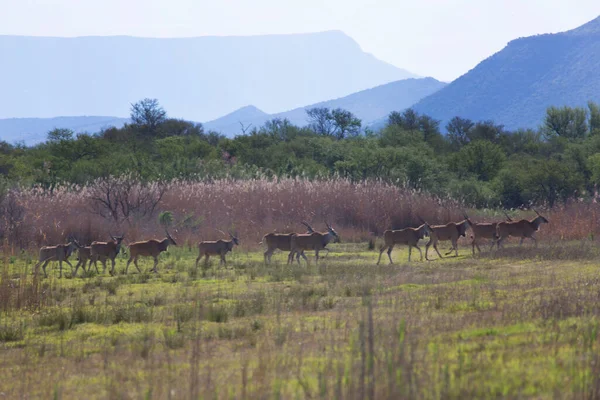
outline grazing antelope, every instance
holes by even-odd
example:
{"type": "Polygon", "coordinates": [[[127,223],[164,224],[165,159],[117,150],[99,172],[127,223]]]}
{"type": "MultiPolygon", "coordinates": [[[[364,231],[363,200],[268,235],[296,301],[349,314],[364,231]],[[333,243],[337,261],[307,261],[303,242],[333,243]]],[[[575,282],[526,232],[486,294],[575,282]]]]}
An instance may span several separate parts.
{"type": "Polygon", "coordinates": [[[525,219],[519,221],[505,222],[498,223],[497,228],[497,234],[498,238],[497,243],[498,250],[502,242],[509,236],[520,237],[520,247],[526,237],[532,239],[537,247],[537,241],[534,235],[539,229],[542,223],[550,223],[547,219],[541,215],[534,209],[533,210],[538,216],[530,221],[525,219]]]}
{"type": "MultiPolygon", "coordinates": [[[[494,245],[498,239],[497,232],[497,222],[489,223],[473,223],[465,213],[465,219],[469,221],[473,234],[471,237],[472,241],[472,251],[475,256],[475,247],[481,253],[478,241],[482,239],[491,239],[491,244],[490,251],[493,249],[494,245]]],[[[508,222],[512,222],[512,219],[505,213],[508,222]]]]}
{"type": "Polygon", "coordinates": [[[63,261],[67,263],[73,272],[73,266],[68,260],[68,258],[72,253],[75,248],[75,240],[70,235],[68,244],[62,244],[54,246],[44,246],[40,248],[39,255],[39,260],[34,269],[36,272],[41,263],[45,278],[47,277],[46,268],[47,264],[51,261],[58,261],[60,273],[58,277],[62,278],[62,263],[63,261]]]}
{"type": "Polygon", "coordinates": [[[110,235],[112,241],[106,242],[99,242],[95,241],[91,243],[90,250],[90,269],[92,262],[98,274],[97,261],[100,260],[103,265],[103,274],[106,270],[106,260],[110,259],[112,264],[110,273],[114,275],[115,265],[115,258],[120,253],[121,245],[124,235],[118,236],[117,237],[110,235]]]}
{"type": "Polygon", "coordinates": [[[141,272],[137,262],[139,256],[154,257],[154,266],[152,270],[155,274],[157,271],[158,257],[160,253],[167,250],[169,245],[171,244],[175,246],[177,245],[175,241],[165,229],[166,237],[161,241],[154,239],[136,242],[129,244],[130,257],[126,265],[125,274],[127,274],[129,265],[132,260],[139,273],[141,272]]]}
{"type": "Polygon", "coordinates": [[[327,229],[326,233],[315,232],[307,234],[296,234],[292,235],[290,244],[291,248],[288,258],[288,263],[293,262],[294,254],[297,255],[298,264],[300,264],[299,256],[302,256],[308,264],[308,259],[304,253],[305,250],[314,250],[317,263],[319,259],[319,252],[326,249],[327,244],[333,240],[335,244],[340,242],[339,236],[335,230],[326,221],[327,229]]]}
{"type": "Polygon", "coordinates": [[[466,230],[470,227],[470,223],[468,219],[466,219],[458,223],[451,222],[445,225],[438,225],[430,226],[431,230],[430,239],[426,245],[426,249],[425,256],[428,261],[428,250],[431,245],[434,248],[440,258],[443,258],[438,249],[437,244],[440,241],[451,241],[452,247],[446,254],[447,255],[451,253],[453,249],[458,257],[458,240],[461,236],[466,237],[466,230]]]}
{"type": "Polygon", "coordinates": [[[431,234],[431,227],[426,223],[424,223],[417,228],[406,228],[399,230],[386,230],[384,233],[384,243],[381,247],[379,257],[377,264],[378,266],[380,264],[381,258],[384,251],[387,247],[387,253],[391,264],[393,264],[391,256],[392,251],[395,245],[400,244],[408,245],[409,247],[408,261],[410,262],[411,260],[412,247],[415,247],[420,253],[420,259],[423,260],[422,251],[418,245],[418,241],[431,234]]]}
{"type": "MultiPolygon", "coordinates": [[[[273,233],[269,233],[264,236],[262,240],[259,244],[267,243],[267,249],[264,253],[264,260],[267,265],[271,262],[271,257],[275,250],[290,251],[291,249],[291,238],[294,233],[282,234],[273,233]]],[[[304,221],[300,222],[307,227],[307,234],[315,232],[309,224],[304,221]]],[[[299,259],[300,254],[296,255],[299,259]]]]}
{"type": "Polygon", "coordinates": [[[226,264],[225,255],[233,249],[234,245],[239,245],[239,239],[229,232],[231,240],[203,241],[198,243],[199,254],[196,260],[196,268],[198,264],[202,257],[205,257],[205,265],[208,265],[209,257],[212,255],[216,255],[220,256],[220,264],[226,264]]]}

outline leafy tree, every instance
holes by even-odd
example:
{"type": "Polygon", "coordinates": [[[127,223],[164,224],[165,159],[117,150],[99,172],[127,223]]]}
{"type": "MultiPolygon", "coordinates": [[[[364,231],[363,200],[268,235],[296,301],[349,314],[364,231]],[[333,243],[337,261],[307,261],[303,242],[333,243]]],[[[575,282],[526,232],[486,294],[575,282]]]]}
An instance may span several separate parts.
{"type": "Polygon", "coordinates": [[[547,137],[550,137],[555,135],[569,139],[582,139],[588,134],[586,118],[586,109],[578,107],[574,108],[566,106],[560,108],[552,106],[547,109],[544,124],[544,132],[547,137]]]}
{"type": "Polygon", "coordinates": [[[594,102],[588,102],[589,118],[589,131],[590,135],[596,135],[600,134],[600,105],[594,102]]]}
{"type": "Polygon", "coordinates": [[[334,134],[337,139],[343,139],[348,136],[355,136],[359,134],[361,126],[361,120],[357,118],[354,114],[349,111],[338,108],[331,111],[331,116],[333,123],[335,129],[334,134]]]}
{"type": "Polygon", "coordinates": [[[460,176],[465,176],[472,175],[476,176],[478,180],[487,181],[493,179],[501,168],[506,158],[500,146],[488,141],[478,140],[465,146],[457,153],[455,153],[451,161],[454,170],[458,172],[460,176]]]}
{"type": "Polygon", "coordinates": [[[131,105],[131,109],[130,118],[134,125],[136,125],[141,128],[146,135],[154,136],[156,133],[159,126],[165,122],[167,115],[166,111],[162,108],[156,99],[145,98],[145,99],[131,105]]]}
{"type": "Polygon", "coordinates": [[[458,117],[454,117],[446,126],[446,128],[451,146],[454,150],[458,150],[463,146],[470,142],[469,132],[474,125],[474,122],[469,119],[458,117]]]}
{"type": "Polygon", "coordinates": [[[57,128],[48,132],[47,136],[47,140],[54,143],[72,140],[74,136],[74,132],[72,130],[68,129],[61,128],[57,128]]]}
{"type": "Polygon", "coordinates": [[[324,136],[331,136],[335,128],[333,119],[330,112],[329,108],[325,107],[314,107],[316,108],[307,109],[306,111],[309,121],[309,127],[313,130],[319,135],[324,136]]]}

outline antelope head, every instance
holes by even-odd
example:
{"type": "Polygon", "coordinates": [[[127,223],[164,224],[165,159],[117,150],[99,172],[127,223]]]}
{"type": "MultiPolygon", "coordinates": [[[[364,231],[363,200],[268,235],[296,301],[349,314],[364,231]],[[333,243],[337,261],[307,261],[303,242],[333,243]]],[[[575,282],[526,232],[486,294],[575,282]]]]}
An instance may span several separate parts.
{"type": "Polygon", "coordinates": [[[339,235],[337,233],[333,228],[328,222],[326,222],[327,230],[328,230],[328,234],[332,235],[334,238],[334,243],[339,243],[340,241],[339,235]]]}
{"type": "Polygon", "coordinates": [[[235,236],[229,231],[228,232],[232,240],[235,245],[239,245],[239,239],[235,236]]]}

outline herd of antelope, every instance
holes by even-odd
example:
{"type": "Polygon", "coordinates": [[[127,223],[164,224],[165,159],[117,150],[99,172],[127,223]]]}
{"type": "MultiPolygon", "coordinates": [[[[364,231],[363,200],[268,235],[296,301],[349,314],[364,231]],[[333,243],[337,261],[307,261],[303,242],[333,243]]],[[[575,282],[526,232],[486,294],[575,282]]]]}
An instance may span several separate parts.
{"type": "MultiPolygon", "coordinates": [[[[537,245],[535,234],[543,223],[548,223],[547,219],[534,210],[537,215],[534,219],[514,221],[505,213],[507,221],[488,223],[473,223],[464,212],[464,221],[449,223],[445,225],[430,225],[420,217],[422,225],[416,228],[407,228],[399,230],[386,230],[383,235],[384,243],[379,249],[378,266],[385,249],[392,265],[391,253],[395,245],[408,245],[408,259],[410,263],[413,246],[419,251],[421,262],[424,256],[418,244],[419,240],[429,236],[425,249],[425,259],[429,260],[428,253],[431,245],[441,259],[443,258],[438,248],[439,241],[450,241],[452,246],[446,255],[454,252],[458,257],[458,238],[466,236],[468,228],[472,230],[471,241],[473,256],[476,248],[481,253],[479,245],[484,239],[491,242],[490,252],[496,244],[498,250],[508,237],[520,238],[520,246],[527,237],[537,245]]],[[[59,276],[62,277],[62,261],[66,262],[72,270],[72,276],[76,276],[80,266],[86,273],[86,263],[90,272],[93,263],[98,274],[97,262],[102,261],[104,274],[106,272],[107,260],[111,262],[110,275],[115,274],[115,260],[121,249],[124,236],[111,236],[112,240],[105,242],[93,241],[90,246],[83,246],[73,237],[69,235],[68,243],[55,246],[45,246],[40,249],[38,262],[35,267],[36,273],[41,264],[45,277],[47,264],[51,261],[57,261],[59,265],[59,276]],[[74,270],[68,259],[77,248],[78,262],[74,270]]],[[[275,250],[289,251],[287,263],[292,263],[294,259],[300,264],[300,256],[308,263],[305,251],[314,251],[317,263],[321,251],[330,252],[326,247],[330,242],[340,242],[339,236],[330,224],[326,222],[327,232],[317,232],[307,222],[301,221],[307,228],[307,233],[290,233],[286,234],[268,233],[259,244],[266,244],[267,249],[264,253],[264,262],[268,265],[275,250]]],[[[167,251],[169,245],[177,245],[169,232],[165,230],[166,236],[163,240],[151,240],[129,243],[129,258],[126,264],[125,274],[132,260],[139,274],[138,257],[153,257],[154,265],[151,271],[157,272],[158,257],[162,252],[167,251]]],[[[220,257],[220,264],[226,264],[225,255],[233,250],[234,245],[239,245],[239,239],[229,231],[230,240],[202,241],[198,243],[198,256],[196,260],[196,268],[203,257],[207,266],[211,255],[220,257]]]]}

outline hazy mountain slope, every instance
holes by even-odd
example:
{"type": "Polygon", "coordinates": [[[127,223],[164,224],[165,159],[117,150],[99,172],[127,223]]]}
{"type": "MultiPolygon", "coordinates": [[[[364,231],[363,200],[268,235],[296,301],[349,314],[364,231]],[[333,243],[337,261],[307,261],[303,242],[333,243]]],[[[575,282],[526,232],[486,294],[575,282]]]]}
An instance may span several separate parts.
{"type": "Polygon", "coordinates": [[[129,120],[123,118],[96,116],[85,116],[83,117],[67,117],[45,118],[22,118],[0,119],[0,140],[6,141],[10,143],[19,141],[23,141],[28,145],[32,145],[45,140],[48,132],[56,128],[65,128],[70,129],[77,133],[86,132],[91,133],[95,133],[104,128],[112,126],[121,127],[129,120]]]}
{"type": "Polygon", "coordinates": [[[0,36],[0,88],[0,118],[27,117],[53,117],[57,115],[107,115],[126,116],[129,112],[129,104],[145,97],[157,98],[172,117],[200,121],[214,118],[251,103],[266,111],[275,112],[338,97],[381,84],[415,76],[408,72],[381,61],[362,51],[355,41],[338,30],[321,33],[240,37],[209,37],[165,39],[125,37],[121,36],[65,38],[0,36]]]}
{"type": "Polygon", "coordinates": [[[522,38],[512,41],[501,51],[483,61],[473,69],[444,88],[416,104],[414,108],[418,111],[442,120],[443,125],[454,116],[459,116],[479,120],[491,119],[511,129],[522,127],[536,127],[542,122],[546,108],[551,105],[585,105],[588,100],[600,101],[600,28],[600,17],[581,27],[567,32],[522,38]]]}
{"type": "Polygon", "coordinates": [[[362,119],[364,127],[371,122],[386,116],[392,111],[397,110],[399,111],[409,107],[421,99],[443,88],[446,84],[432,78],[406,79],[382,85],[340,98],[322,102],[276,114],[266,114],[254,107],[250,113],[248,108],[241,109],[216,120],[204,123],[205,129],[218,131],[230,135],[242,133],[240,122],[245,126],[259,127],[269,120],[275,118],[288,119],[294,124],[302,126],[307,125],[306,109],[315,107],[342,108],[350,111],[362,119]]]}

